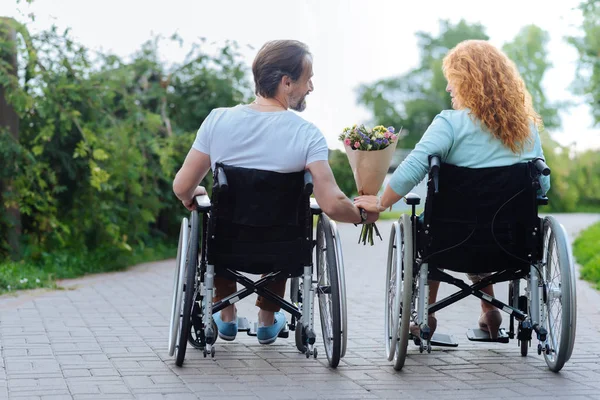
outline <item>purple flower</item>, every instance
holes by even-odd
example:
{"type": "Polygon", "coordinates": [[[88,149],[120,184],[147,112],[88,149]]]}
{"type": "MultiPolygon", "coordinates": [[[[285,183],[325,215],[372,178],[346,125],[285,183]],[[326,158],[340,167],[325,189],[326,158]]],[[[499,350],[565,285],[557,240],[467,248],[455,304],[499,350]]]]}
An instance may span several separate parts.
{"type": "Polygon", "coordinates": [[[392,126],[391,126],[387,128],[389,132],[394,133],[395,131],[394,127],[392,126]]]}

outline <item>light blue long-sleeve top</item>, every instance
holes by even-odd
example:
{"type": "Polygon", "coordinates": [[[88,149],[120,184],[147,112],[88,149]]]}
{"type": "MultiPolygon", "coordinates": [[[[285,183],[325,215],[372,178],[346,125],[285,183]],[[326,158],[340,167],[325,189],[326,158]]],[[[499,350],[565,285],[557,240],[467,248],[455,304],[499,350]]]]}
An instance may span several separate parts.
{"type": "MultiPolygon", "coordinates": [[[[498,139],[487,130],[483,124],[470,115],[468,108],[459,110],[445,110],[436,116],[417,145],[394,172],[389,182],[390,187],[398,194],[403,196],[410,192],[415,186],[425,178],[429,168],[428,156],[434,154],[440,155],[442,162],[461,167],[480,168],[506,166],[528,161],[538,157],[544,158],[539,133],[535,125],[531,123],[532,142],[525,144],[522,152],[518,154],[514,153],[498,139]]],[[[549,176],[542,176],[540,179],[542,195],[550,189],[550,181],[549,176]]]]}

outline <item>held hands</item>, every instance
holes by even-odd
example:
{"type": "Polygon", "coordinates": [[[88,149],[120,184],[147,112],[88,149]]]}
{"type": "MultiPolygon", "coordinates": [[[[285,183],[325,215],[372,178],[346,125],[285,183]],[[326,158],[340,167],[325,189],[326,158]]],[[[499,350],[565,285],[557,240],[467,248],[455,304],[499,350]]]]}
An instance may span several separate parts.
{"type": "MultiPolygon", "coordinates": [[[[368,212],[369,214],[374,213],[378,214],[375,220],[377,220],[379,213],[386,209],[381,206],[380,198],[378,196],[370,195],[362,195],[354,198],[354,205],[357,207],[362,208],[368,212]]],[[[373,222],[368,219],[367,223],[373,222]]]]}
{"type": "Polygon", "coordinates": [[[196,187],[190,200],[182,200],[183,205],[189,210],[192,211],[196,209],[195,197],[198,196],[207,194],[206,190],[203,186],[200,186],[196,187]]]}

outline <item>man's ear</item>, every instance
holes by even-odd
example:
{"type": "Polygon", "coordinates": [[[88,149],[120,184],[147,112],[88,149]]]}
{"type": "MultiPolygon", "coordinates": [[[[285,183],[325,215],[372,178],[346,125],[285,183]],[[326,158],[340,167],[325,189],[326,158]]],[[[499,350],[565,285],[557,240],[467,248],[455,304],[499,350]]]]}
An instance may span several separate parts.
{"type": "Polygon", "coordinates": [[[281,78],[281,82],[284,88],[284,90],[289,91],[291,88],[292,81],[290,77],[286,75],[285,75],[281,78]]]}

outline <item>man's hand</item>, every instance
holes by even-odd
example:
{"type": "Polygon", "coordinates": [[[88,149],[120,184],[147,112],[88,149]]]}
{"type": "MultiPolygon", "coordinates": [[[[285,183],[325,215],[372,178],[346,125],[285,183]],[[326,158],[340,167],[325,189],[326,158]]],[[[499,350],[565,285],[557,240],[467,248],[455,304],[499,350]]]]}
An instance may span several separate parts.
{"type": "Polygon", "coordinates": [[[367,218],[365,222],[365,224],[368,224],[376,222],[378,220],[380,213],[378,212],[373,212],[367,211],[367,218]]]}
{"type": "Polygon", "coordinates": [[[197,186],[193,194],[191,199],[187,200],[182,200],[183,205],[189,210],[192,211],[196,209],[195,197],[198,196],[207,194],[206,189],[202,186],[197,186]]]}

